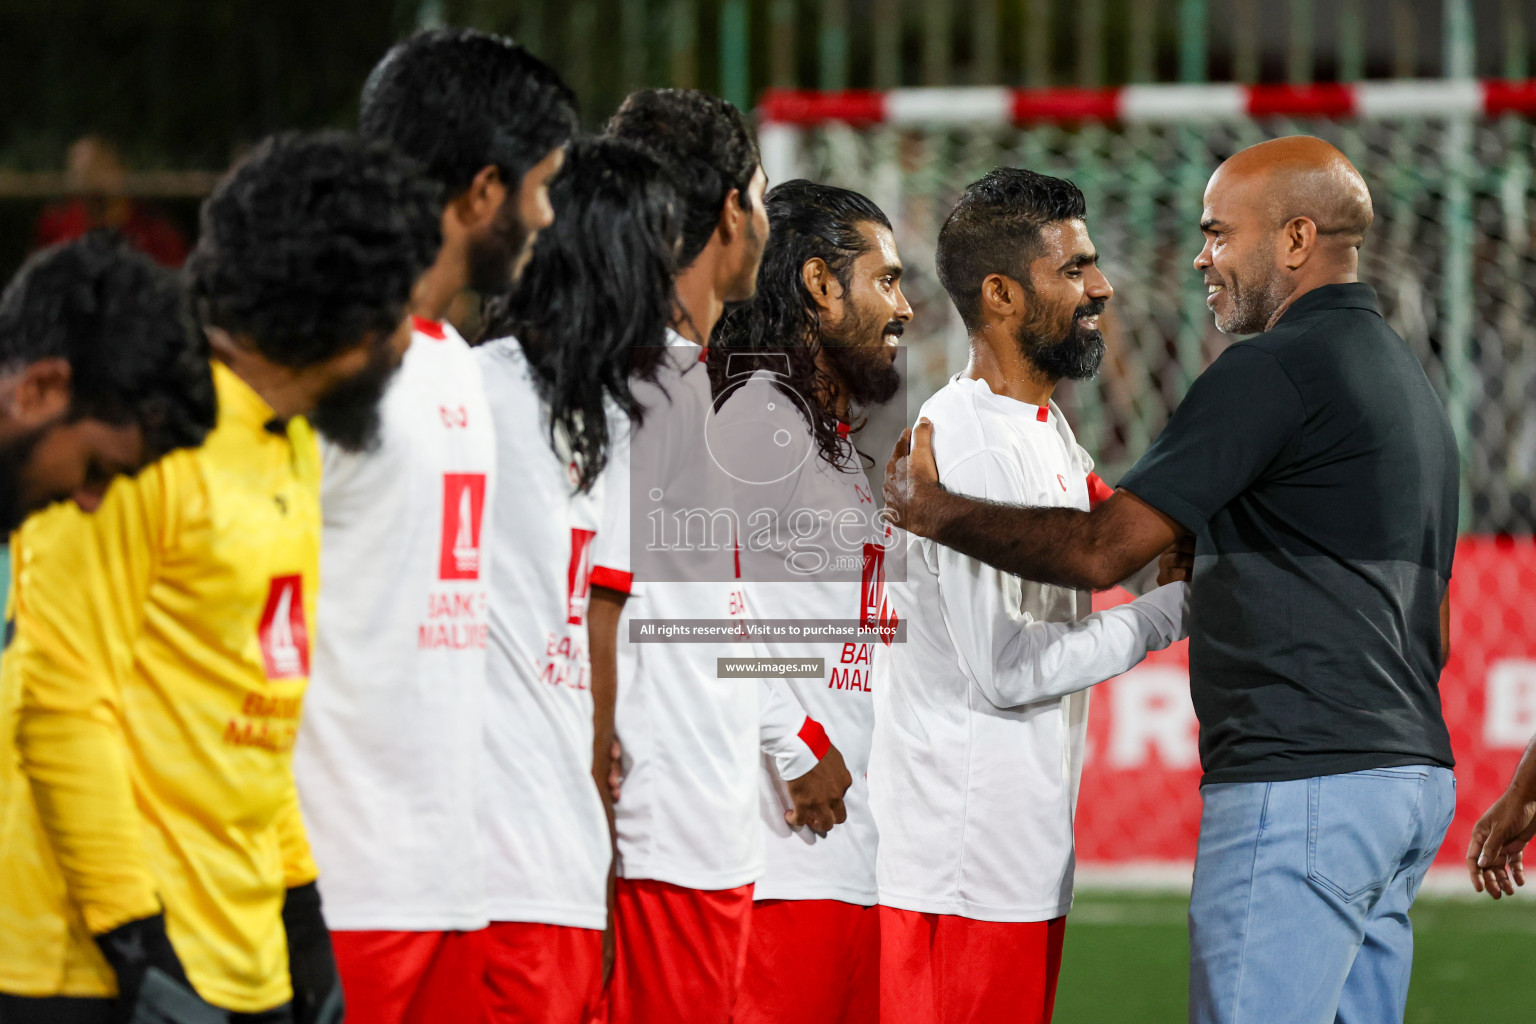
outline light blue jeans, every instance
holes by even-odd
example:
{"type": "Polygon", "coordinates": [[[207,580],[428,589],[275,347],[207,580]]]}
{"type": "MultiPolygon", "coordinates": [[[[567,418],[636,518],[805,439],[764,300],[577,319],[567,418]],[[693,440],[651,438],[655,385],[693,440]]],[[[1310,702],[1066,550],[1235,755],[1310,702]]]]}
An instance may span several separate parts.
{"type": "Polygon", "coordinates": [[[1211,784],[1202,788],[1203,811],[1189,916],[1191,957],[1190,1024],[1383,1024],[1402,1022],[1411,969],[1413,940],[1408,911],[1452,820],[1456,781],[1448,768],[1412,765],[1283,782],[1211,784]]]}

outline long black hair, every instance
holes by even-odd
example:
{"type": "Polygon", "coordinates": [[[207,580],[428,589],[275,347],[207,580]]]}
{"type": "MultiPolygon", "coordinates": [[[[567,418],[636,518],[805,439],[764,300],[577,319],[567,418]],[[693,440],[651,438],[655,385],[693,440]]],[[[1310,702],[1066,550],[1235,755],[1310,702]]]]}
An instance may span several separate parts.
{"type": "Polygon", "coordinates": [[[678,266],[687,267],[699,256],[716,230],[723,205],[732,189],[738,191],[737,203],[742,210],[751,211],[749,187],[761,161],[755,137],[744,115],[729,101],[697,89],[643,89],[630,94],[608,122],[604,134],[636,143],[671,169],[681,202],[682,240],[678,266]]]}
{"type": "Polygon", "coordinates": [[[558,451],[557,437],[564,432],[577,467],[579,492],[588,490],[606,464],[610,443],[605,398],[638,424],[645,412],[629,391],[631,378],[654,381],[665,351],[666,333],[672,318],[681,222],[678,199],[661,164],[630,142],[609,138],[582,138],[570,144],[564,167],[549,189],[556,220],[536,238],[532,259],[513,292],[488,304],[482,338],[516,336],[531,365],[540,394],[549,409],[549,443],[558,451]]]}
{"type": "Polygon", "coordinates": [[[728,311],[716,325],[711,338],[708,362],[713,392],[718,396],[727,385],[727,363],[739,377],[743,366],[781,371],[787,359],[789,373],[774,382],[784,392],[804,398],[814,421],[809,424],[822,457],[834,467],[852,467],[858,454],[828,402],[833,382],[818,365],[822,326],[818,307],[803,283],[802,268],[812,258],[822,258],[847,293],[853,263],[870,248],[859,226],[870,222],[890,229],[889,219],[875,203],[855,191],[795,178],[772,188],[764,198],[771,229],[759,271],[755,298],[728,311]],[[753,350],[763,358],[752,359],[753,350]]]}

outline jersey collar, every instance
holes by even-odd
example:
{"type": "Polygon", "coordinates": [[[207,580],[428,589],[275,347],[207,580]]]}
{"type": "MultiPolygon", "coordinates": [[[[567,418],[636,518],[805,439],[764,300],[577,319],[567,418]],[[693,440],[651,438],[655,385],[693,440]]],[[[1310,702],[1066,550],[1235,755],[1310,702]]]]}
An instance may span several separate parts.
{"type": "Polygon", "coordinates": [[[270,429],[270,424],[279,424],[278,434],[286,432],[271,406],[248,384],[224,363],[214,360],[212,367],[220,418],[229,420],[258,431],[270,429]]]}
{"type": "Polygon", "coordinates": [[[1366,310],[1380,316],[1381,312],[1374,288],[1367,284],[1357,282],[1353,283],[1324,285],[1309,291],[1297,299],[1282,314],[1276,326],[1292,317],[1325,310],[1350,308],[1366,310]]]}

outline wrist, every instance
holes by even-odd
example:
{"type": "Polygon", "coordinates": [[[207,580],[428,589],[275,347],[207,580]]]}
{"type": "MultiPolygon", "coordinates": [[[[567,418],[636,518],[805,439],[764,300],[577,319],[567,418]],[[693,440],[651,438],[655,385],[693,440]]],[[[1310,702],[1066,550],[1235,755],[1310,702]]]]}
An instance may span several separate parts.
{"type": "Polygon", "coordinates": [[[148,972],[152,969],[158,969],[171,979],[184,985],[189,984],[183,967],[168,937],[164,913],[157,914],[127,922],[94,937],[96,944],[116,976],[120,995],[129,1006],[133,1004],[148,972]]]}
{"type": "Polygon", "coordinates": [[[300,885],[291,887],[286,890],[281,916],[290,946],[303,945],[322,940],[329,941],[329,934],[324,919],[321,899],[317,884],[313,881],[300,885]]]}

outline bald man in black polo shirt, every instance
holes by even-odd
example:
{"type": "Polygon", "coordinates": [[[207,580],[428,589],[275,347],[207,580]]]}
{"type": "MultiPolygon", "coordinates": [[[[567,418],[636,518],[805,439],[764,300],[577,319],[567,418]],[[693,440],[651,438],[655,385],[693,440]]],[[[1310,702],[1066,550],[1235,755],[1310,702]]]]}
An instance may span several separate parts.
{"type": "Polygon", "coordinates": [[[1408,910],[1451,820],[1454,802],[1453,759],[1439,703],[1438,676],[1448,649],[1448,588],[1457,529],[1458,454],[1447,415],[1410,350],[1381,317],[1372,288],[1357,281],[1358,250],[1373,218],[1369,191],[1341,152],[1315,137],[1290,137],[1252,146],[1220,165],[1207,187],[1201,226],[1206,242],[1194,264],[1206,280],[1218,329],[1257,336],[1231,345],[1194,384],[1166,428],[1109,499],[1092,512],[1001,506],[948,493],[938,484],[925,423],[900,443],[887,469],[885,497],[907,529],[1026,579],[1072,587],[1108,588],[1176,542],[1195,550],[1190,627],[1191,686],[1200,725],[1203,812],[1191,907],[1190,1021],[1200,1024],[1348,1024],[1402,1020],[1413,952],[1408,910]]]}

